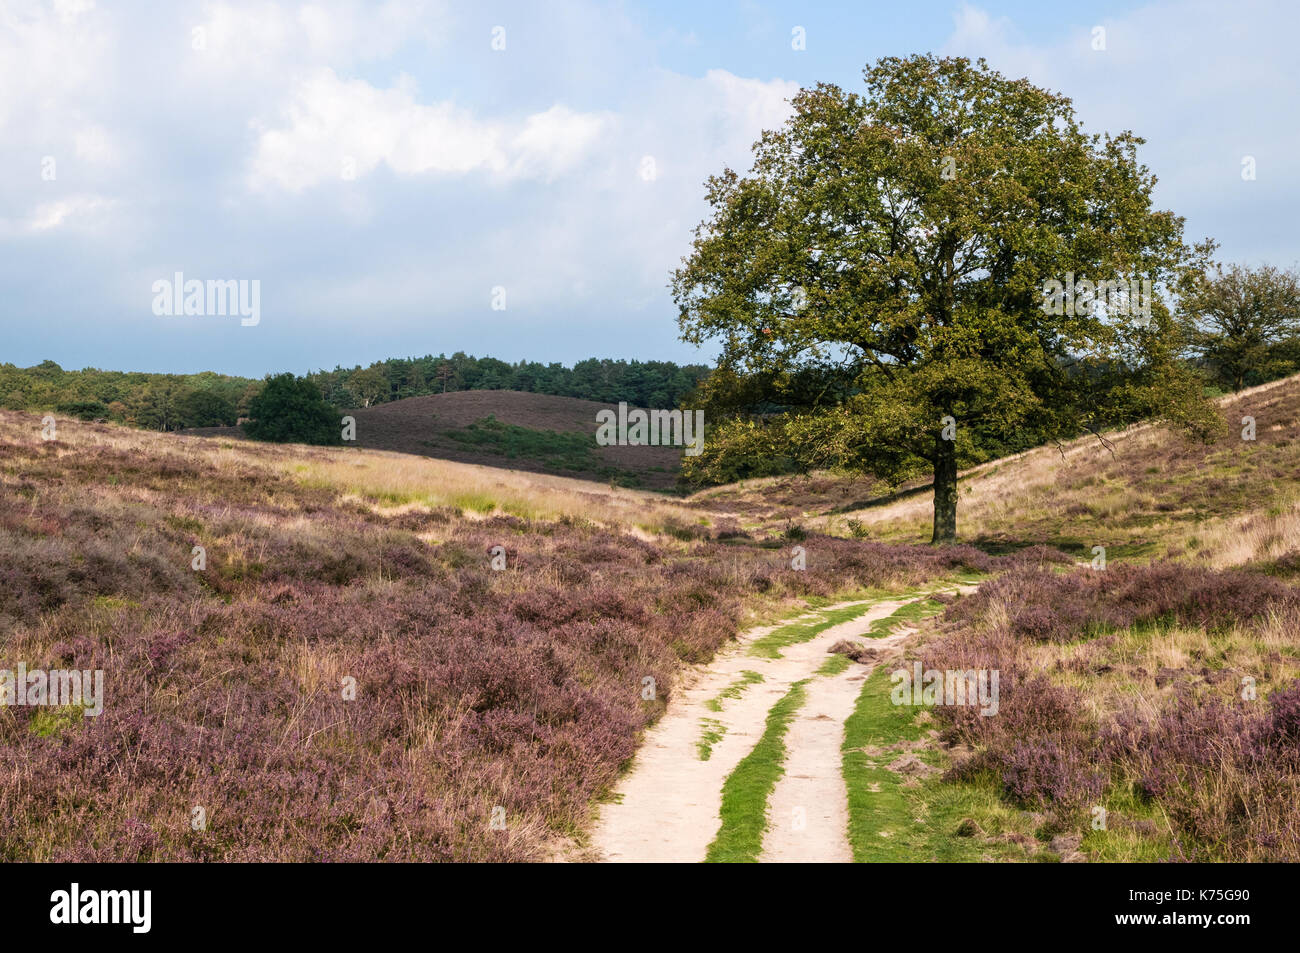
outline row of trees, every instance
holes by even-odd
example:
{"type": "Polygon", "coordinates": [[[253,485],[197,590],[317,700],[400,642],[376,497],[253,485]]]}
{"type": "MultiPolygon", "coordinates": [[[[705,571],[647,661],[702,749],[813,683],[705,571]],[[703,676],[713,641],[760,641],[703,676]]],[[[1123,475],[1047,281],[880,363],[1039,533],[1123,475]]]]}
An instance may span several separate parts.
{"type": "MultiPolygon", "coordinates": [[[[680,366],[670,362],[587,359],[569,368],[557,363],[522,362],[511,364],[491,358],[479,358],[460,353],[378,362],[368,367],[315,372],[305,378],[326,404],[340,411],[414,396],[460,390],[506,389],[660,408],[672,408],[709,373],[703,365],[680,366]]],[[[59,412],[89,420],[102,419],[158,430],[229,425],[253,416],[254,401],[267,381],[206,372],[192,375],[134,373],[89,369],[70,371],[49,360],[27,369],[0,363],[0,405],[8,409],[59,412]]]]}
{"type": "Polygon", "coordinates": [[[478,358],[458,352],[450,356],[443,355],[387,360],[364,367],[342,368],[310,374],[308,378],[318,385],[325,399],[337,407],[362,407],[415,396],[461,390],[510,390],[617,403],[623,401],[641,407],[672,408],[708,374],[709,368],[702,365],[681,365],[660,361],[631,361],[590,358],[576,363],[571,369],[559,363],[520,362],[512,364],[489,357],[478,358]]]}
{"type": "Polygon", "coordinates": [[[19,368],[11,364],[0,364],[0,406],[11,409],[62,413],[88,420],[105,419],[155,430],[173,430],[186,427],[234,425],[239,417],[247,414],[248,404],[262,386],[260,381],[208,372],[189,375],[157,374],[109,371],[90,368],[68,372],[49,359],[33,367],[19,368]]]}

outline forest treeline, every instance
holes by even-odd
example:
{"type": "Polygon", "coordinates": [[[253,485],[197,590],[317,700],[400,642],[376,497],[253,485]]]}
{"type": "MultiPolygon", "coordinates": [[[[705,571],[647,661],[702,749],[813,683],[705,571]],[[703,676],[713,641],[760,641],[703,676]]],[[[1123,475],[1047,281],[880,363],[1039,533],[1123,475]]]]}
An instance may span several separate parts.
{"type": "MultiPolygon", "coordinates": [[[[697,486],[815,469],[819,440],[788,433],[782,422],[798,415],[845,404],[861,392],[860,366],[833,360],[811,361],[795,370],[742,373],[695,364],[590,358],[568,367],[558,363],[509,362],[457,354],[386,360],[369,365],[255,379],[214,373],[176,374],[64,369],[51,360],[26,369],[0,363],[0,406],[8,409],[67,414],[87,420],[109,420],[154,430],[231,425],[247,418],[246,433],[258,439],[337,443],[340,412],[427,394],[469,390],[511,390],[665,409],[688,405],[707,413],[709,432],[703,455],[684,460],[682,479],[697,486]]],[[[1234,265],[1216,268],[1177,301],[1169,347],[1209,396],[1237,390],[1300,372],[1300,277],[1295,270],[1234,265]]],[[[1060,437],[1030,417],[1011,429],[971,420],[967,429],[977,461],[1012,454],[1060,437]]],[[[1115,423],[1098,414],[1094,428],[1115,423]]]]}
{"type": "MultiPolygon", "coordinates": [[[[514,364],[489,357],[478,358],[460,353],[388,360],[362,367],[326,369],[305,375],[328,404],[341,410],[436,393],[467,390],[511,390],[657,408],[673,408],[710,372],[708,366],[590,358],[568,367],[558,363],[520,362],[514,364]]],[[[7,409],[61,413],[87,420],[104,419],[155,430],[230,425],[249,415],[250,406],[266,384],[264,380],[206,372],[195,374],[165,374],[92,369],[65,370],[49,359],[28,369],[0,363],[0,405],[7,409]]]]}

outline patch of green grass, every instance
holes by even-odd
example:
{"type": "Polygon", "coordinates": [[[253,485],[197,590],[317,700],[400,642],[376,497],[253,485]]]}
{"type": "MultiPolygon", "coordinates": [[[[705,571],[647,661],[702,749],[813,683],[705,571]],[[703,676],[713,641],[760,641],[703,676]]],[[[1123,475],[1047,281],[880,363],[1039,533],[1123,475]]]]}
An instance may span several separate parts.
{"type": "Polygon", "coordinates": [[[84,708],[76,705],[67,705],[58,707],[38,709],[29,722],[29,731],[41,737],[57,737],[66,730],[84,719],[84,708]]]}
{"type": "Polygon", "coordinates": [[[706,862],[756,862],[761,852],[763,835],[767,827],[766,808],[767,800],[784,770],[783,765],[786,753],[784,738],[791,720],[806,698],[806,679],[793,684],[790,689],[772,708],[768,714],[764,733],[752,751],[737,766],[725,782],[722,790],[721,823],[718,833],[706,852],[706,862]]]}
{"type": "MultiPolygon", "coordinates": [[[[821,610],[819,618],[793,621],[754,641],[748,649],[748,654],[759,657],[781,658],[781,648],[810,640],[826,629],[861,616],[883,600],[908,600],[927,595],[936,588],[978,583],[988,577],[982,573],[963,571],[946,578],[929,588],[895,592],[879,589],[865,589],[835,598],[829,597],[810,597],[805,600],[810,609],[821,610]],[[854,599],[854,604],[826,611],[824,607],[846,599],[854,599]]],[[[942,611],[943,605],[926,599],[933,610],[915,618],[924,618],[942,611]]],[[[919,614],[922,609],[910,609],[919,614]]]]}
{"type": "Polygon", "coordinates": [[[705,701],[705,707],[712,711],[717,712],[721,711],[725,700],[738,698],[750,685],[763,681],[763,677],[760,673],[749,670],[743,670],[740,676],[715,697],[705,701]]]}
{"type": "Polygon", "coordinates": [[[1170,821],[1157,802],[1147,800],[1130,787],[1124,790],[1114,786],[1107,792],[1102,805],[1106,811],[1104,827],[1093,827],[1099,819],[1095,815],[1085,827],[1081,849],[1090,855],[1090,859],[1102,862],[1141,863],[1167,862],[1173,854],[1173,841],[1170,821]]]}
{"type": "Polygon", "coordinates": [[[202,532],[204,528],[202,523],[198,520],[192,517],[176,515],[169,515],[164,520],[165,524],[174,529],[184,532],[198,534],[202,532]]]}
{"type": "MultiPolygon", "coordinates": [[[[499,501],[493,496],[487,493],[471,492],[452,494],[450,502],[454,506],[467,511],[483,514],[493,513],[499,506],[499,501]]],[[[511,512],[518,508],[510,508],[502,507],[503,511],[511,512]]],[[[524,515],[515,511],[514,515],[524,515]]]]}
{"type": "MultiPolygon", "coordinates": [[[[749,670],[741,671],[740,676],[714,697],[705,701],[705,707],[714,712],[721,712],[724,701],[737,698],[751,685],[762,681],[763,677],[760,673],[749,670]]],[[[709,718],[701,718],[701,739],[697,744],[697,750],[700,760],[709,760],[713,746],[722,738],[726,731],[725,725],[720,720],[709,718]]]]}
{"type": "Polygon", "coordinates": [[[943,612],[945,605],[931,598],[914,600],[902,606],[889,615],[872,623],[867,635],[872,638],[882,638],[892,634],[902,623],[915,623],[943,612]]]}
{"type": "Polygon", "coordinates": [[[819,676],[834,676],[843,672],[850,665],[850,660],[847,656],[839,654],[831,654],[823,663],[815,674],[819,676]]]}
{"type": "Polygon", "coordinates": [[[818,619],[791,622],[756,640],[749,647],[748,654],[755,657],[780,658],[782,648],[811,640],[830,627],[852,620],[864,614],[873,607],[873,603],[862,603],[848,606],[835,610],[822,610],[818,619]]]}
{"type": "Polygon", "coordinates": [[[725,725],[719,720],[711,718],[701,718],[701,737],[696,746],[699,760],[706,761],[710,759],[713,746],[721,740],[726,730],[725,725]]]}
{"type": "Polygon", "coordinates": [[[539,460],[550,468],[566,470],[600,470],[603,462],[596,455],[597,445],[594,434],[532,429],[499,421],[493,416],[488,416],[468,425],[462,429],[448,431],[445,436],[463,445],[511,459],[524,458],[539,460]]]}
{"type": "Polygon", "coordinates": [[[891,703],[889,671],[880,666],[865,682],[852,715],[846,720],[842,756],[842,769],[848,793],[849,840],[855,862],[956,861],[1050,859],[1037,844],[1030,816],[1003,803],[995,779],[955,783],[940,780],[947,756],[935,748],[919,748],[911,753],[936,771],[912,786],[904,786],[908,778],[887,767],[908,752],[905,743],[922,740],[929,722],[921,720],[923,709],[891,703]]]}

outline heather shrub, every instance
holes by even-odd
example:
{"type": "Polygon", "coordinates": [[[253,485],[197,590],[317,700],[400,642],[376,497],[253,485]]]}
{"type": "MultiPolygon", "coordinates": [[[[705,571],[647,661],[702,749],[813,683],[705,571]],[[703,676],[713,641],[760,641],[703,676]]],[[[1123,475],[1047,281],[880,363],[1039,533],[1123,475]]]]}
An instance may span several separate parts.
{"type": "Polygon", "coordinates": [[[1202,626],[1213,630],[1255,620],[1275,609],[1300,605],[1300,593],[1278,580],[1237,569],[1221,572],[1169,563],[1138,566],[1114,565],[1104,571],[1081,570],[1059,574],[1035,568],[1014,569],[983,585],[977,593],[954,608],[948,616],[955,621],[974,622],[984,617],[995,602],[1005,607],[1012,635],[1040,642],[1066,642],[1133,625],[1166,621],[1202,626]]]}
{"type": "Polygon", "coordinates": [[[1191,860],[1300,860],[1300,832],[1296,828],[1293,811],[1300,791],[1300,765],[1295,734],[1300,682],[1274,692],[1266,704],[1216,698],[1180,698],[1153,718],[1130,711],[1119,714],[1104,736],[1104,753],[1118,781],[1131,784],[1145,797],[1158,802],[1173,823],[1180,857],[1191,860]]]}
{"type": "Polygon", "coordinates": [[[256,462],[281,451],[254,444],[218,466],[163,441],[146,455],[110,445],[43,446],[25,417],[21,436],[0,416],[0,624],[6,662],[105,670],[105,709],[97,718],[61,717],[33,708],[0,708],[0,860],[198,861],[533,860],[545,857],[549,841],[585,826],[591,801],[614,782],[645,727],[663,710],[681,662],[705,661],[739,630],[754,609],[875,587],[914,586],[961,568],[995,569],[1011,563],[966,547],[930,549],[806,535],[807,572],[791,571],[788,548],[768,548],[740,534],[721,541],[684,522],[676,535],[651,540],[579,519],[529,520],[495,514],[469,519],[454,510],[392,509],[294,481],[256,462]],[[506,831],[492,830],[487,822],[497,806],[506,809],[506,831]],[[490,550],[505,546],[507,569],[491,569],[490,550]],[[207,569],[189,567],[195,545],[206,548],[207,569]],[[206,830],[191,829],[191,810],[206,810],[206,830]],[[652,700],[641,696],[646,677],[657,686],[652,700]],[[344,698],[345,680],[355,680],[355,699],[344,698]]]}
{"type": "MultiPolygon", "coordinates": [[[[1059,682],[1041,669],[1045,645],[1073,641],[1105,629],[1142,633],[1128,628],[1168,621],[1246,639],[1266,625],[1275,637],[1287,638],[1297,618],[1295,592],[1264,576],[1159,565],[1057,574],[1015,569],[983,585],[978,593],[950,603],[926,654],[926,665],[943,669],[988,668],[1000,671],[999,711],[995,717],[982,718],[974,707],[935,708],[945,739],[972,749],[949,773],[955,779],[992,775],[1010,801],[1041,810],[1086,832],[1086,807],[1106,802],[1109,792],[1129,792],[1152,804],[1169,829],[1173,860],[1300,860],[1300,835],[1293,816],[1300,790],[1300,681],[1275,689],[1266,701],[1246,701],[1237,696],[1238,677],[1195,663],[1195,650],[1188,657],[1191,669],[1134,670],[1133,677],[1153,678],[1158,693],[1110,710],[1098,704],[1104,694],[1059,682]]],[[[1116,651],[1120,635],[1111,635],[1061,654],[1052,670],[1093,677],[1114,670],[1105,653],[1116,651]]]]}
{"type": "Polygon", "coordinates": [[[1097,801],[1105,786],[1105,779],[1095,770],[1094,763],[1087,752],[1049,737],[1014,743],[1001,764],[1000,777],[1008,792],[1020,802],[1057,809],[1079,808],[1097,801]]]}

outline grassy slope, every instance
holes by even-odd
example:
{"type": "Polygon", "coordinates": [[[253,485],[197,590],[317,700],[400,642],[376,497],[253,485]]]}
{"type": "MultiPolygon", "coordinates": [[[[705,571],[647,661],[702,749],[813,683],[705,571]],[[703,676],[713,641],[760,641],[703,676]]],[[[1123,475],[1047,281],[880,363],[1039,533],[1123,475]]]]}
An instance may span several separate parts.
{"type": "MultiPolygon", "coordinates": [[[[991,462],[962,474],[958,518],[960,538],[995,552],[1041,542],[1091,560],[1093,546],[1106,546],[1108,558],[1174,558],[1221,566],[1274,561],[1300,545],[1300,375],[1219,399],[1226,432],[1215,444],[1201,445],[1153,425],[1107,434],[1105,445],[1093,436],[991,462]],[[1256,418],[1256,440],[1241,440],[1243,416],[1256,418]]],[[[931,494],[924,482],[905,485],[896,493],[867,478],[819,474],[749,481],[696,494],[689,502],[722,513],[733,513],[744,525],[768,528],[792,522],[849,537],[849,520],[861,521],[870,539],[917,543],[928,541],[931,527],[931,494]]]]}

